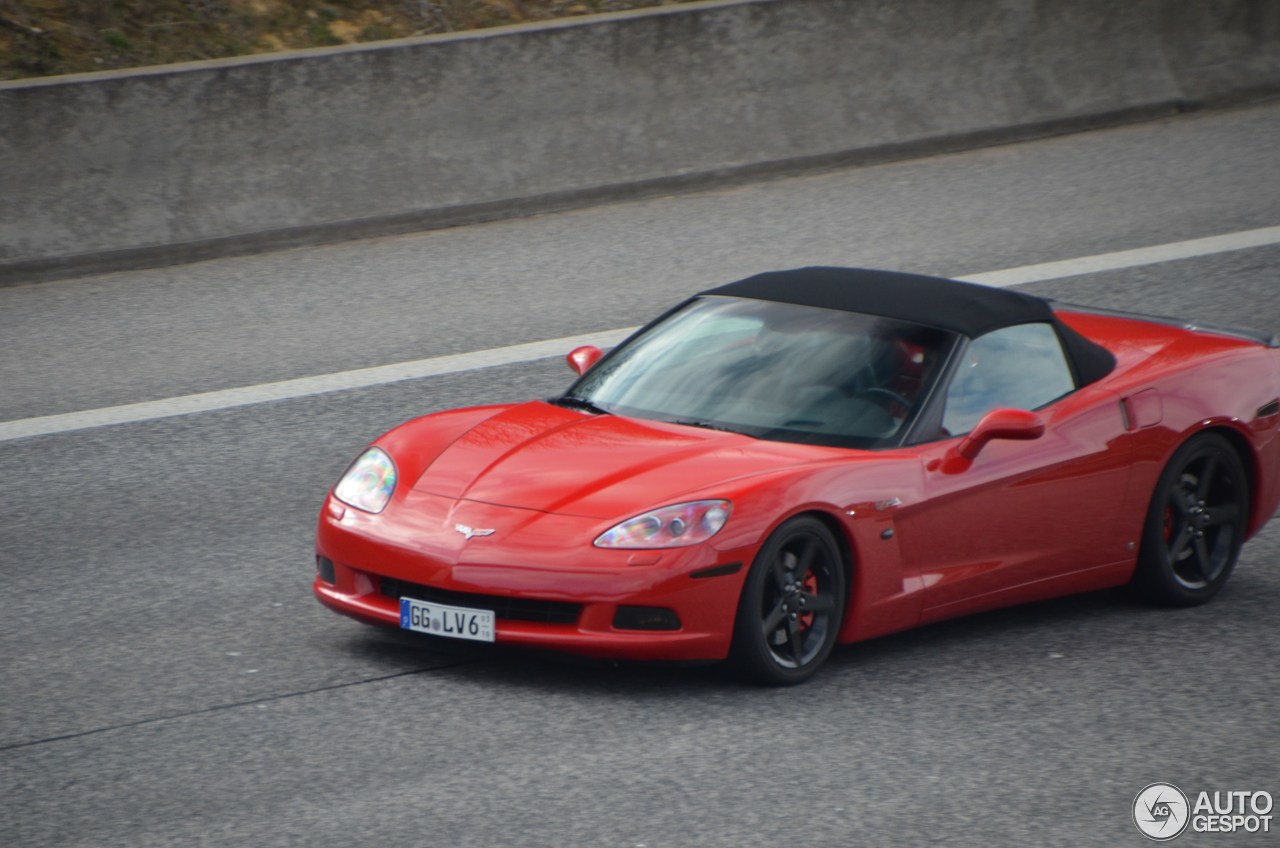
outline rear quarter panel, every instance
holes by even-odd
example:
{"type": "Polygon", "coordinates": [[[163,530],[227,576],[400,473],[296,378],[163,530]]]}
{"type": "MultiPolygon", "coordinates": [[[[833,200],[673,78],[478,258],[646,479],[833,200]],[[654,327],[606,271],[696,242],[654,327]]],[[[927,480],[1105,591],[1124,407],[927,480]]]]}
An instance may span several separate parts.
{"type": "Polygon", "coordinates": [[[1280,349],[1233,337],[1128,318],[1062,312],[1059,316],[1076,330],[1109,348],[1117,356],[1117,368],[1102,383],[1119,396],[1127,416],[1134,467],[1130,493],[1134,508],[1146,509],[1159,475],[1176,449],[1193,435],[1212,430],[1225,436],[1237,446],[1250,477],[1251,505],[1247,537],[1255,535],[1280,506],[1280,388],[1280,349]]]}

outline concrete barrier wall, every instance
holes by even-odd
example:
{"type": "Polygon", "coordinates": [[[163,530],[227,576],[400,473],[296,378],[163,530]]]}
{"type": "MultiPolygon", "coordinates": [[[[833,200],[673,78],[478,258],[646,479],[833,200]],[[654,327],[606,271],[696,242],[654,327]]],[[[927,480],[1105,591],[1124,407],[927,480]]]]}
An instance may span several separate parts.
{"type": "Polygon", "coordinates": [[[459,35],[114,73],[0,83],[0,281],[12,282],[86,271],[186,260],[228,252],[411,229],[559,207],[772,168],[821,164],[986,142],[1280,91],[1280,2],[1255,0],[733,0],[459,35]]]}

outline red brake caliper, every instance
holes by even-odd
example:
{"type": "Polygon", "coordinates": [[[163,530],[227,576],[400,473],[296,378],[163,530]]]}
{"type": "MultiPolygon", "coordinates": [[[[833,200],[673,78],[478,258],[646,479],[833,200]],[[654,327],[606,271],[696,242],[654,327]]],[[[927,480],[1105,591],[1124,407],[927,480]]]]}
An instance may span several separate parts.
{"type": "MultiPolygon", "coordinates": [[[[812,596],[816,596],[818,585],[816,577],[810,572],[802,582],[803,591],[812,596]]],[[[815,615],[813,612],[806,611],[799,614],[797,621],[802,631],[807,631],[812,626],[815,615]]]]}

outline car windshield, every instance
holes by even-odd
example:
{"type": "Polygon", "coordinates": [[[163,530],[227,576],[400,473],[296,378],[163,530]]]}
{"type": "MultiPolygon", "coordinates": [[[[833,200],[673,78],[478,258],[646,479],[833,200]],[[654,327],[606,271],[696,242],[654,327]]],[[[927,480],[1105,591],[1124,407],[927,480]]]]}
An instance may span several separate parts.
{"type": "Polygon", "coordinates": [[[696,298],[610,354],[575,383],[567,396],[601,410],[637,417],[739,432],[759,438],[862,448],[896,445],[906,432],[957,337],[945,331],[859,313],[753,299],[715,296],[696,298]]]}

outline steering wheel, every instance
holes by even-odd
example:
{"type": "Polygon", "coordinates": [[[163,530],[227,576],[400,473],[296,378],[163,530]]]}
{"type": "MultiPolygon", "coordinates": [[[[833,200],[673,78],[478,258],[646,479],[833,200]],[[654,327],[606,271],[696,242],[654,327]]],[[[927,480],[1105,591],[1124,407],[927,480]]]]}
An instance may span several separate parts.
{"type": "Polygon", "coordinates": [[[911,408],[911,403],[902,395],[889,389],[881,387],[870,387],[857,393],[855,397],[861,399],[869,396],[880,399],[876,404],[882,406],[892,415],[892,411],[884,401],[885,399],[899,405],[904,416],[911,408]]]}

